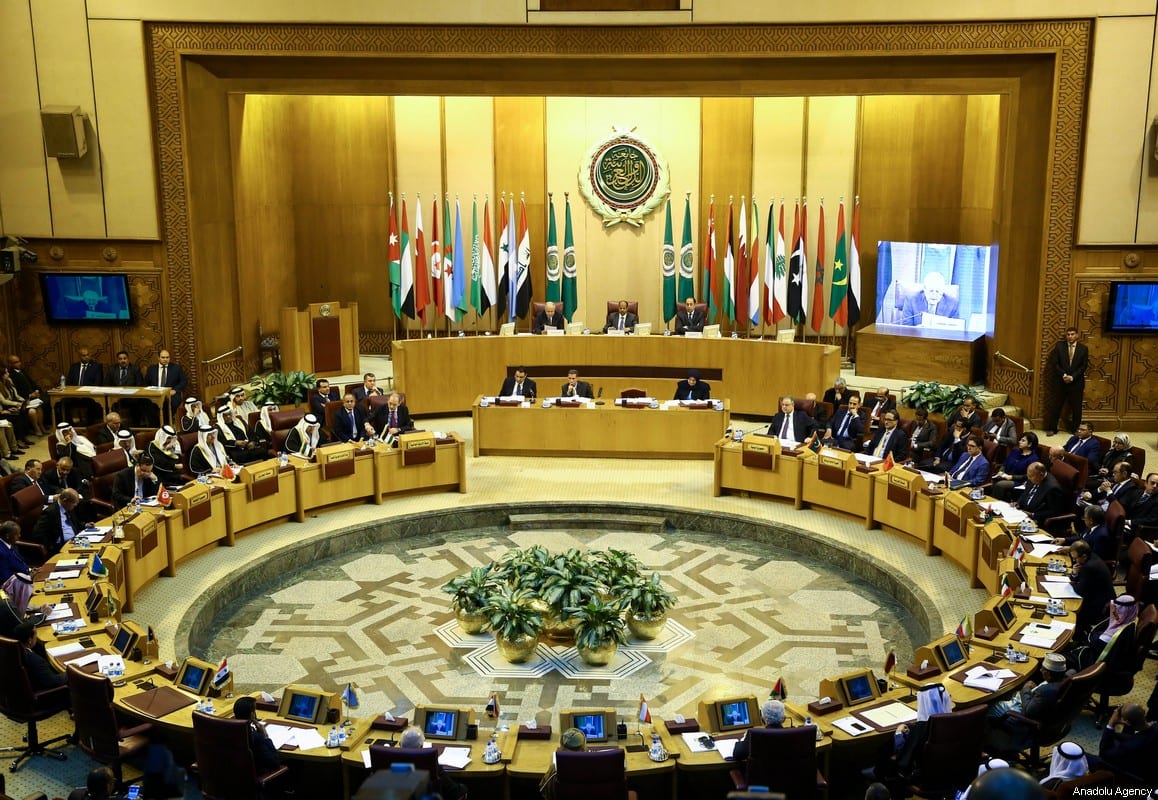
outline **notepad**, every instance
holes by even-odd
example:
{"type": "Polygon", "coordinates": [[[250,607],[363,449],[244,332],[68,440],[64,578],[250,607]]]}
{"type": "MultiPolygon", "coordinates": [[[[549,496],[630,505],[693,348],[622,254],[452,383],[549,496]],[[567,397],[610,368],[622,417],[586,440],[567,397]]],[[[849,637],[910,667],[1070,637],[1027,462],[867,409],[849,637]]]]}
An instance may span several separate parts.
{"type": "Polygon", "coordinates": [[[918,711],[900,702],[892,702],[879,707],[860,712],[861,716],[881,728],[888,728],[916,720],[918,711]]]}
{"type": "Polygon", "coordinates": [[[449,746],[444,748],[438,757],[438,763],[444,767],[458,769],[463,769],[471,762],[470,751],[470,747],[453,747],[449,746]]]}
{"type": "Polygon", "coordinates": [[[71,570],[65,570],[55,571],[50,574],[50,579],[55,580],[59,579],[64,580],[74,579],[80,577],[81,571],[73,569],[71,570]]]}
{"type": "Polygon", "coordinates": [[[1045,582],[1043,587],[1050,596],[1055,599],[1080,599],[1080,596],[1068,581],[1059,583],[1055,582],[1045,582]]]}
{"type": "Polygon", "coordinates": [[[867,724],[850,716],[839,719],[833,721],[832,725],[847,734],[854,737],[862,734],[871,732],[873,728],[867,724]]]}
{"type": "Polygon", "coordinates": [[[63,656],[83,651],[85,648],[78,642],[74,642],[45,649],[47,653],[54,658],[60,659],[63,656]]]}

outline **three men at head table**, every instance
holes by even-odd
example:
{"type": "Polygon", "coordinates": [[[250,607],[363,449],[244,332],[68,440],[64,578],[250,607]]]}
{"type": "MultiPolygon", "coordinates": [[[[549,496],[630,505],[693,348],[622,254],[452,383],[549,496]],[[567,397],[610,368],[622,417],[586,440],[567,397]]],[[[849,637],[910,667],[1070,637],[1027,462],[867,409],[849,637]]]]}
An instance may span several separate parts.
{"type": "Polygon", "coordinates": [[[687,378],[678,383],[673,400],[700,401],[710,399],[710,386],[707,382],[702,380],[699,370],[689,369],[687,378]]]}
{"type": "Polygon", "coordinates": [[[579,380],[578,370],[573,368],[568,371],[567,382],[562,385],[560,392],[560,396],[567,398],[580,398],[594,399],[594,395],[592,387],[589,382],[579,380]]]}
{"type": "Polygon", "coordinates": [[[795,400],[790,396],[782,396],[779,401],[779,411],[773,418],[766,435],[792,441],[804,442],[810,438],[813,433],[814,421],[805,411],[795,409],[795,400]]]}
{"type": "Polygon", "coordinates": [[[683,308],[677,310],[675,330],[676,335],[683,335],[688,332],[702,332],[705,324],[705,316],[703,312],[696,309],[696,298],[690,297],[685,300],[683,308]]]}
{"type": "Polygon", "coordinates": [[[565,324],[565,320],[562,311],[558,310],[554,301],[547,301],[544,306],[544,310],[539,312],[534,318],[533,327],[533,333],[539,334],[544,333],[547,328],[562,330],[565,324]]]}
{"type": "Polygon", "coordinates": [[[946,278],[938,272],[931,272],[925,276],[923,289],[905,299],[900,324],[911,326],[922,326],[925,313],[947,318],[956,318],[958,314],[958,301],[945,294],[946,278]]]}
{"type": "Polygon", "coordinates": [[[618,330],[626,333],[632,331],[638,322],[638,316],[628,310],[629,306],[627,300],[621,300],[618,304],[618,311],[614,311],[608,314],[603,331],[605,334],[610,330],[618,330]]]}
{"type": "Polygon", "coordinates": [[[534,380],[528,378],[526,368],[520,366],[515,369],[514,376],[505,378],[498,396],[506,397],[517,396],[532,399],[537,396],[537,386],[534,380]]]}

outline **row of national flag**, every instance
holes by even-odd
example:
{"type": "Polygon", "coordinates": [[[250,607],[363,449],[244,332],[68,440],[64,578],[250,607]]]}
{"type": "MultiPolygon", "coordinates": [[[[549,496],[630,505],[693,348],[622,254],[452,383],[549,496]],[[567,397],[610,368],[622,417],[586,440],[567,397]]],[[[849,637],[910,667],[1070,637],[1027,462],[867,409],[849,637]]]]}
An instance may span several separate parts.
{"type": "MultiPolygon", "coordinates": [[[[749,214],[746,198],[742,197],[737,225],[733,199],[729,198],[725,224],[726,232],[718,250],[715,202],[710,200],[700,299],[708,305],[707,322],[728,322],[737,325],[778,325],[781,321],[808,326],[818,334],[826,317],[836,325],[850,330],[861,317],[861,285],[859,227],[859,197],[853,207],[850,230],[846,233],[844,201],[839,204],[833,260],[826,259],[825,208],[820,203],[815,265],[810,279],[806,244],[808,203],[795,202],[791,239],[785,237],[786,206],[782,199],[777,209],[774,201],[769,203],[764,232],[761,238],[757,204],[753,200],[749,214]],[[825,271],[831,267],[832,277],[827,299],[824,292],[825,271]]],[[[679,286],[668,264],[672,249],[670,200],[668,201],[663,254],[664,321],[674,318],[677,304],[692,293],[690,205],[686,205],[679,286]],[[684,284],[685,260],[687,280],[684,284]]]]}
{"type": "MultiPolygon", "coordinates": [[[[492,239],[489,199],[484,199],[480,221],[477,195],[472,201],[469,223],[465,222],[458,196],[454,198],[452,216],[450,196],[445,194],[440,218],[438,196],[432,200],[429,240],[423,223],[421,197],[416,207],[415,235],[411,238],[406,200],[403,196],[399,213],[390,194],[388,217],[388,268],[392,307],[396,318],[420,319],[424,325],[443,316],[457,324],[472,308],[480,317],[494,307],[498,316],[505,314],[509,322],[527,315],[532,302],[531,243],[525,200],[519,199],[517,213],[515,196],[503,194],[498,213],[500,228],[497,250],[492,239]]],[[[577,270],[569,199],[565,209],[564,251],[561,271],[559,266],[554,204],[550,202],[547,250],[547,300],[561,301],[568,322],[578,308],[577,270]]]]}

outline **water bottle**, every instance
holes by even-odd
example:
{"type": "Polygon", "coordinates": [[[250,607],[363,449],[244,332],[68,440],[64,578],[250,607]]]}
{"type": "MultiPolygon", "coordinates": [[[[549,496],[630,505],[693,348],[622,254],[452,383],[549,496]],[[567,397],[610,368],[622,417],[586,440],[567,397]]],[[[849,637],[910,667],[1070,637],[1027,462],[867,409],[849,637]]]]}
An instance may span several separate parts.
{"type": "Polygon", "coordinates": [[[337,736],[338,736],[336,728],[332,725],[327,736],[326,745],[327,748],[336,748],[338,740],[337,736]]]}
{"type": "Polygon", "coordinates": [[[63,390],[66,388],[66,376],[62,374],[59,379],[59,388],[63,390]]]}
{"type": "Polygon", "coordinates": [[[1007,660],[1011,662],[1014,660],[1014,649],[1012,643],[1008,643],[1007,646],[1005,655],[1007,660]]]}
{"type": "Polygon", "coordinates": [[[337,747],[342,748],[346,743],[347,735],[345,727],[339,727],[337,734],[337,747]]]}
{"type": "Polygon", "coordinates": [[[288,454],[284,452],[278,453],[279,465],[282,468],[288,466],[289,461],[288,454]]]}

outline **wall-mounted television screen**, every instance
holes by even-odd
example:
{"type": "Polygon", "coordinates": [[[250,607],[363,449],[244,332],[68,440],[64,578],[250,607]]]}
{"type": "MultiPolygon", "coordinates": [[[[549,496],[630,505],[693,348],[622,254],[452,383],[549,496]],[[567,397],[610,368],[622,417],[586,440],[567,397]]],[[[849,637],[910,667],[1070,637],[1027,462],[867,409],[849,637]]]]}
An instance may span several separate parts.
{"type": "Polygon", "coordinates": [[[993,333],[997,283],[997,246],[889,241],[879,241],[877,247],[876,324],[920,328],[925,336],[943,333],[948,339],[966,333],[993,333]]]}
{"type": "Polygon", "coordinates": [[[133,320],[129,295],[127,275],[120,273],[99,274],[87,273],[61,273],[41,272],[39,274],[46,318],[48,322],[66,324],[95,323],[127,323],[133,320]]]}
{"type": "Polygon", "coordinates": [[[1111,281],[1107,310],[1106,328],[1108,332],[1134,334],[1158,334],[1158,281],[1111,281]]]}

